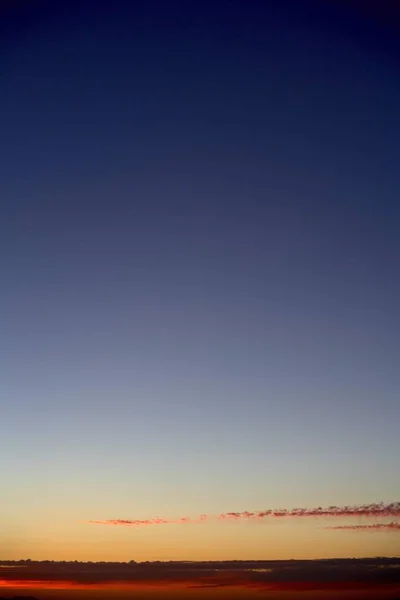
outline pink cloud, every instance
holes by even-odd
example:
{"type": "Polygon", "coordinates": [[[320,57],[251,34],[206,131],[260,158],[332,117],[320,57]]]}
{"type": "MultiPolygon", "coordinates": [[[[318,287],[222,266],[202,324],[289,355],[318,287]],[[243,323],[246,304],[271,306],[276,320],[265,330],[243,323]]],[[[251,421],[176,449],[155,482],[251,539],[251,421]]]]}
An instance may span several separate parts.
{"type": "Polygon", "coordinates": [[[364,505],[341,506],[343,507],[334,506],[311,508],[277,509],[270,509],[251,512],[247,511],[222,513],[218,515],[208,515],[202,514],[198,518],[182,517],[175,519],[155,518],[142,520],[138,519],[133,520],[117,519],[89,521],[89,523],[94,524],[109,525],[131,527],[168,524],[191,524],[200,523],[212,520],[229,521],[241,521],[254,520],[258,521],[271,519],[317,517],[364,517],[368,518],[385,517],[400,517],[400,502],[392,503],[379,503],[364,505]]]}

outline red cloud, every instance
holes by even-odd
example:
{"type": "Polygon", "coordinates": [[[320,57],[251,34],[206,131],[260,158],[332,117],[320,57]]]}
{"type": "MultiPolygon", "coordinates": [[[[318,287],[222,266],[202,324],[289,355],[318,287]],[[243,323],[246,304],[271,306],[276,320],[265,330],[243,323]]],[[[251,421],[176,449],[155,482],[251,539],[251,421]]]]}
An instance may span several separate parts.
{"type": "Polygon", "coordinates": [[[400,516],[400,502],[392,503],[379,503],[364,505],[357,505],[340,507],[336,506],[312,508],[273,509],[251,512],[247,511],[222,513],[216,516],[202,514],[198,518],[194,519],[187,517],[181,517],[177,519],[154,518],[143,520],[136,519],[132,520],[117,519],[90,521],[88,522],[92,524],[97,524],[123,526],[130,527],[166,524],[191,524],[204,522],[210,520],[236,521],[251,520],[260,520],[280,518],[331,517],[366,517],[370,518],[383,517],[396,517],[400,516]]]}

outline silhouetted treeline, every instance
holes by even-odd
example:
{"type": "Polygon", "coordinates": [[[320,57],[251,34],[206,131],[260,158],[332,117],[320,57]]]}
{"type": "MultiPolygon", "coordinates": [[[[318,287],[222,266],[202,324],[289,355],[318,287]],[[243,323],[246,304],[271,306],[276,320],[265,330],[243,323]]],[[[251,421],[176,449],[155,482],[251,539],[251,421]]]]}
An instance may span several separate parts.
{"type": "Polygon", "coordinates": [[[358,581],[367,584],[400,583],[400,558],[378,557],[374,558],[357,559],[353,558],[345,559],[267,561],[262,560],[254,561],[201,561],[197,562],[183,561],[157,562],[94,562],[64,561],[33,561],[29,559],[17,561],[0,561],[2,579],[10,581],[15,580],[39,580],[68,581],[84,583],[110,582],[117,581],[138,582],[142,581],[169,582],[187,581],[214,577],[217,575],[225,579],[228,586],[230,580],[240,574],[254,582],[282,582],[303,581],[324,582],[333,581],[337,582],[358,581]]]}

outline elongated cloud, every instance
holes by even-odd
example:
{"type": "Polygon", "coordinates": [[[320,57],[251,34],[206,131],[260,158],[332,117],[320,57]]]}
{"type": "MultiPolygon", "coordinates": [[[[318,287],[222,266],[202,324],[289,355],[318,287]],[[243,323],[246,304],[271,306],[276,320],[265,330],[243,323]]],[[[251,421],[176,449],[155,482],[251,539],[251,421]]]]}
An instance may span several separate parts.
{"type": "Polygon", "coordinates": [[[175,519],[168,519],[156,517],[156,518],[142,520],[138,519],[132,520],[119,519],[101,520],[92,520],[88,522],[91,524],[110,525],[130,527],[146,526],[151,525],[176,524],[190,524],[201,523],[212,518],[206,515],[202,515],[196,519],[194,519],[187,517],[182,517],[175,519]]]}
{"type": "Polygon", "coordinates": [[[362,517],[387,517],[400,516],[400,502],[388,503],[378,503],[366,505],[357,505],[340,507],[336,506],[332,506],[325,508],[320,507],[316,508],[297,508],[291,509],[269,510],[254,512],[240,512],[226,513],[219,515],[218,519],[230,520],[251,518],[249,519],[264,519],[269,517],[276,518],[299,517],[353,517],[357,516],[362,517]]]}
{"type": "Polygon", "coordinates": [[[154,518],[142,520],[138,519],[133,520],[117,519],[90,521],[88,522],[92,524],[109,525],[131,527],[168,524],[191,524],[200,523],[212,520],[229,521],[245,521],[249,520],[262,521],[270,519],[324,517],[365,517],[369,518],[384,517],[400,517],[400,502],[392,503],[378,503],[374,504],[346,506],[340,507],[336,506],[312,508],[276,509],[270,509],[262,511],[248,512],[250,511],[222,513],[218,515],[201,515],[195,519],[187,517],[181,517],[177,519],[154,518]]]}
{"type": "Polygon", "coordinates": [[[388,523],[378,523],[367,525],[360,524],[354,525],[347,525],[328,527],[325,529],[336,530],[341,530],[364,531],[383,531],[400,532],[400,522],[392,522],[388,523]]]}

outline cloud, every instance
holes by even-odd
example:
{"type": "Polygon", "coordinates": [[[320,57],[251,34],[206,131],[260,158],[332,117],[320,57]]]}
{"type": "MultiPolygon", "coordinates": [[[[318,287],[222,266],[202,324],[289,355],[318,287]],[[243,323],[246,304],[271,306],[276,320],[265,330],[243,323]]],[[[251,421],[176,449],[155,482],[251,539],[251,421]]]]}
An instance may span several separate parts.
{"type": "Polygon", "coordinates": [[[392,521],[394,522],[386,523],[365,524],[361,524],[353,525],[355,524],[336,526],[328,527],[325,529],[336,530],[342,530],[365,531],[383,531],[400,532],[400,522],[396,522],[392,521]]]}
{"type": "Polygon", "coordinates": [[[220,514],[218,518],[223,520],[250,519],[280,518],[297,517],[295,518],[312,517],[352,517],[356,516],[365,517],[374,517],[379,516],[383,517],[394,516],[400,516],[400,502],[392,503],[379,503],[364,505],[341,506],[343,507],[334,506],[313,508],[302,508],[271,510],[271,509],[255,512],[241,512],[220,514]]]}
{"type": "Polygon", "coordinates": [[[396,517],[400,516],[400,502],[394,502],[392,503],[381,503],[346,506],[330,506],[326,508],[319,507],[315,508],[273,509],[251,512],[247,511],[222,513],[218,515],[207,515],[203,514],[194,519],[187,517],[182,517],[175,519],[155,518],[142,520],[138,519],[131,520],[123,519],[95,520],[88,521],[92,524],[131,527],[170,524],[194,524],[201,523],[212,520],[229,521],[262,521],[270,519],[326,517],[360,517],[373,518],[382,517],[396,517]]]}
{"type": "Polygon", "coordinates": [[[121,519],[99,520],[92,520],[88,522],[92,524],[109,525],[129,527],[141,526],[152,525],[169,524],[175,522],[182,522],[181,520],[173,521],[165,519],[157,518],[141,520],[138,519],[132,520],[121,519]]]}
{"type": "Polygon", "coordinates": [[[153,525],[176,524],[191,524],[203,522],[209,519],[209,517],[203,515],[197,519],[192,519],[188,517],[182,517],[175,519],[168,519],[156,517],[156,518],[142,520],[138,519],[131,520],[121,519],[99,520],[92,520],[88,522],[91,524],[108,525],[130,527],[136,527],[153,525]]]}

